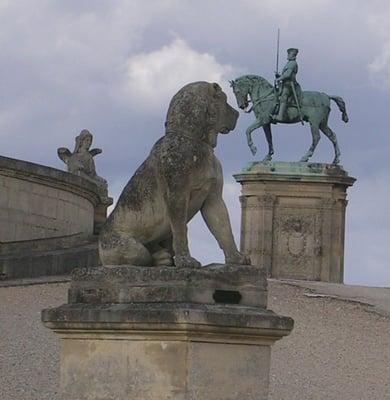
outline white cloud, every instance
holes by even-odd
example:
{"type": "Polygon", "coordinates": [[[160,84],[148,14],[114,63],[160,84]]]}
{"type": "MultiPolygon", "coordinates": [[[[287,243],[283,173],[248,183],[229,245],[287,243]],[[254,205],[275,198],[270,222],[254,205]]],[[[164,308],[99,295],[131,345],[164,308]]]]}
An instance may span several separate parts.
{"type": "Polygon", "coordinates": [[[387,4],[381,11],[380,13],[371,14],[368,18],[368,25],[370,29],[377,38],[377,42],[382,44],[380,47],[380,51],[368,66],[369,71],[374,84],[376,86],[386,89],[390,89],[390,32],[388,28],[390,24],[390,6],[387,4]]]}
{"type": "Polygon", "coordinates": [[[368,66],[369,71],[374,82],[376,86],[383,86],[383,88],[390,88],[390,41],[384,44],[381,52],[368,66]]]}
{"type": "Polygon", "coordinates": [[[260,1],[256,0],[243,0],[244,4],[251,9],[263,14],[267,14],[267,17],[271,17],[277,19],[278,23],[284,25],[297,18],[302,18],[307,16],[311,16],[316,13],[319,14],[325,9],[329,9],[329,6],[336,6],[337,3],[333,0],[299,0],[297,3],[297,0],[264,0],[260,1]]]}
{"type": "Polygon", "coordinates": [[[165,108],[168,101],[181,87],[189,82],[194,81],[202,80],[214,82],[226,83],[229,77],[233,76],[233,66],[218,63],[214,56],[208,53],[200,53],[193,49],[182,39],[176,38],[168,45],[164,46],[158,50],[148,53],[137,54],[129,58],[127,65],[127,74],[128,80],[126,89],[138,107],[140,104],[157,107],[163,105],[165,108]]]}

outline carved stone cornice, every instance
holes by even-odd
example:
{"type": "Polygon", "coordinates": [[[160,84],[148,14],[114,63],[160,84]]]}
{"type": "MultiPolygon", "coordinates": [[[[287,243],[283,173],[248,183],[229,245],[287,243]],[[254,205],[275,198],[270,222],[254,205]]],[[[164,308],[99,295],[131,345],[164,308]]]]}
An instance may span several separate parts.
{"type": "Polygon", "coordinates": [[[82,177],[50,167],[21,160],[0,156],[0,175],[23,180],[57,189],[66,191],[82,197],[88,200],[95,206],[101,203],[101,201],[98,187],[92,182],[82,177]]]}
{"type": "Polygon", "coordinates": [[[258,195],[246,196],[244,195],[240,196],[240,201],[242,209],[254,209],[269,208],[273,208],[277,200],[277,196],[276,195],[268,194],[263,194],[265,195],[256,196],[258,195]]]}
{"type": "Polygon", "coordinates": [[[337,202],[337,200],[332,198],[323,198],[325,199],[321,199],[320,207],[323,209],[332,209],[336,206],[337,202]]]}
{"type": "Polygon", "coordinates": [[[276,202],[278,196],[271,194],[268,193],[257,197],[258,201],[260,206],[267,208],[273,208],[276,202]]]}

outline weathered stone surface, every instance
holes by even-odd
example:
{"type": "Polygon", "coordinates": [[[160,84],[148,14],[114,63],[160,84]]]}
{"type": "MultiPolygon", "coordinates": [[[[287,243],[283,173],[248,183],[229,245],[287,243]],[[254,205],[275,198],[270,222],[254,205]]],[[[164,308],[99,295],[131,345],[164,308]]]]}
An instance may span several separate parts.
{"type": "Polygon", "coordinates": [[[135,173],[124,189],[114,210],[109,217],[100,234],[99,247],[101,260],[104,265],[174,265],[178,267],[192,266],[197,267],[201,264],[190,255],[187,237],[187,223],[200,210],[208,227],[224,253],[226,263],[247,264],[247,258],[237,250],[232,232],[227,209],[222,197],[223,181],[222,168],[214,153],[219,132],[225,134],[234,129],[239,113],[228,104],[226,95],[217,83],[195,82],[183,87],[171,100],[165,125],[165,135],[157,141],[148,157],[135,173]]]}
{"type": "Polygon", "coordinates": [[[233,400],[266,400],[268,395],[270,352],[270,345],[290,332],[293,326],[293,320],[259,308],[228,305],[213,305],[158,303],[134,304],[70,304],[54,309],[43,311],[42,318],[45,325],[58,333],[61,339],[61,380],[63,399],[94,400],[98,399],[187,400],[209,399],[214,400],[228,399],[233,400]]]}
{"type": "Polygon", "coordinates": [[[237,343],[245,341],[249,343],[258,341],[256,335],[263,336],[262,341],[272,340],[270,336],[281,337],[289,333],[293,326],[293,319],[275,314],[271,311],[258,307],[247,307],[240,305],[219,305],[180,303],[152,303],[102,304],[65,304],[56,308],[42,310],[42,321],[44,325],[61,334],[68,330],[72,333],[77,334],[77,332],[71,332],[82,327],[85,332],[91,332],[104,327],[108,329],[115,328],[119,333],[132,334],[128,331],[134,330],[135,334],[153,326],[156,333],[162,328],[174,336],[181,333],[187,335],[191,332],[195,334],[200,332],[221,334],[225,334],[229,337],[225,339],[237,343]]]}
{"type": "Polygon", "coordinates": [[[95,400],[99,399],[126,400],[131,399],[154,400],[196,400],[204,398],[213,400],[228,399],[266,400],[268,396],[270,357],[270,345],[291,332],[294,320],[276,314],[266,309],[266,272],[253,266],[212,264],[202,268],[108,266],[75,270],[69,292],[69,304],[42,311],[42,323],[59,335],[61,344],[61,399],[95,400]],[[240,304],[218,304],[213,296],[218,289],[228,292],[240,293],[240,304]]]}
{"type": "Polygon", "coordinates": [[[236,180],[242,184],[241,204],[242,208],[241,239],[241,250],[250,254],[253,265],[263,265],[271,277],[278,278],[317,280],[331,282],[343,282],[343,271],[346,199],[346,189],[354,184],[355,179],[351,177],[339,166],[331,164],[273,162],[262,163],[250,163],[243,171],[235,176],[236,180]]]}
{"type": "Polygon", "coordinates": [[[211,304],[220,303],[234,303],[247,306],[257,306],[265,308],[267,303],[266,280],[266,275],[263,269],[242,265],[213,264],[200,268],[150,267],[128,266],[107,266],[95,268],[74,269],[72,283],[69,292],[69,303],[119,303],[142,302],[166,302],[211,304]]]}

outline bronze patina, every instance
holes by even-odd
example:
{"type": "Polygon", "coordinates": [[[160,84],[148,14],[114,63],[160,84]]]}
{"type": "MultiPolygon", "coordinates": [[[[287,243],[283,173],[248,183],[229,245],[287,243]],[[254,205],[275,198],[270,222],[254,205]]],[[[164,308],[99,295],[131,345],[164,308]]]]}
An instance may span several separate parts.
{"type": "Polygon", "coordinates": [[[311,145],[300,161],[307,162],[312,156],[320,139],[320,131],[333,143],[335,156],[332,163],[337,165],[340,161],[340,152],[336,135],[328,125],[328,119],[330,111],[330,100],[335,101],[342,115],[342,120],[348,123],[348,117],[344,100],[340,97],[326,94],[322,92],[312,91],[302,91],[296,80],[298,69],[296,58],[299,50],[291,47],[288,51],[288,61],[280,74],[276,71],[275,85],[270,84],[265,78],[257,75],[244,75],[230,82],[237,101],[238,107],[246,112],[254,112],[256,120],[246,129],[247,142],[252,154],[256,155],[257,149],[252,140],[252,132],[262,126],[268,143],[268,152],[263,161],[270,161],[274,153],[272,138],[271,123],[297,123],[305,121],[310,124],[312,139],[311,145]],[[250,102],[253,106],[247,111],[250,102]]]}
{"type": "Polygon", "coordinates": [[[296,104],[301,122],[303,123],[303,118],[297,93],[301,94],[301,89],[296,79],[296,76],[298,72],[298,65],[296,59],[298,53],[298,49],[294,48],[287,49],[287,59],[288,61],[280,74],[276,70],[275,77],[275,85],[279,95],[278,98],[279,103],[278,108],[278,114],[271,114],[271,118],[276,122],[283,122],[286,114],[288,100],[292,98],[296,104]]]}

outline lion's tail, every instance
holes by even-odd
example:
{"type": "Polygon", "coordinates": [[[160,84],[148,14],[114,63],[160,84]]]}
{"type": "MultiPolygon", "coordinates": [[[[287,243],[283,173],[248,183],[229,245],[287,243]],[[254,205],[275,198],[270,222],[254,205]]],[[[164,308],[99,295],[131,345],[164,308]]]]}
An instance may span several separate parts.
{"type": "Polygon", "coordinates": [[[346,124],[349,120],[349,118],[346,110],[346,106],[344,101],[341,97],[337,96],[329,96],[331,100],[335,101],[339,109],[342,114],[342,119],[346,124]]]}

